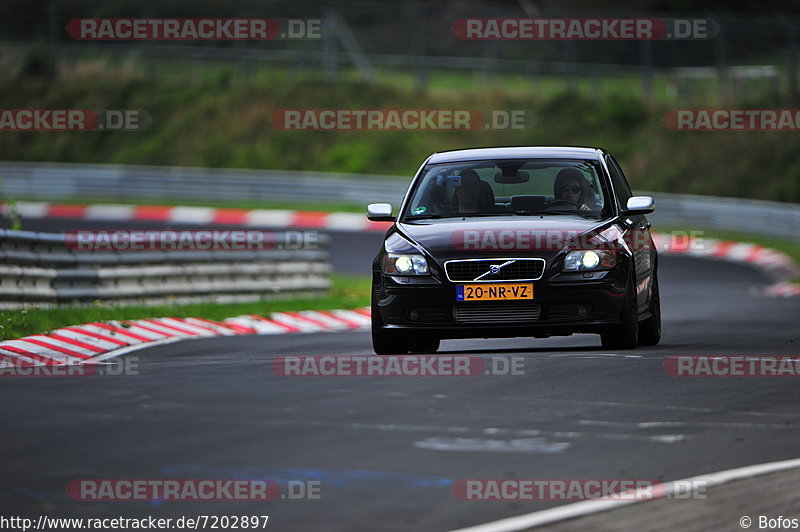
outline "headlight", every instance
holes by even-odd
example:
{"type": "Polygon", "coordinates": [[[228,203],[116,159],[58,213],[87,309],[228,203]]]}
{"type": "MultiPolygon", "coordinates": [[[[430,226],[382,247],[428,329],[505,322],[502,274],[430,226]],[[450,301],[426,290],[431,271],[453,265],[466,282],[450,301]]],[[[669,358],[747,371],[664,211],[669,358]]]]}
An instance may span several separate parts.
{"type": "Polygon", "coordinates": [[[578,251],[571,251],[567,253],[564,262],[563,271],[591,271],[609,269],[616,265],[616,255],[614,250],[582,250],[578,251]]]}
{"type": "Polygon", "coordinates": [[[382,269],[384,274],[391,275],[414,276],[412,275],[429,275],[429,270],[428,265],[425,259],[422,255],[415,254],[411,255],[403,254],[389,254],[384,256],[382,269]]]}

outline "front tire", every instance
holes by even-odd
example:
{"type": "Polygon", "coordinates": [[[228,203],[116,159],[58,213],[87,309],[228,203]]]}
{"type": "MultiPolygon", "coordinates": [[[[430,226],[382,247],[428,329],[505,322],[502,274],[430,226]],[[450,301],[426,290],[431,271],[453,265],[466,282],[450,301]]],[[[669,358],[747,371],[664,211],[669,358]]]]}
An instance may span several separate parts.
{"type": "Polygon", "coordinates": [[[423,354],[427,353],[432,354],[438,350],[440,346],[440,339],[436,338],[427,338],[423,339],[412,339],[409,343],[409,352],[416,354],[423,354]]]}
{"type": "Polygon", "coordinates": [[[631,263],[631,273],[627,283],[624,307],[621,312],[621,324],[609,328],[601,333],[602,348],[623,350],[634,349],[638,344],[639,338],[638,308],[634,275],[634,267],[631,263]]]}
{"type": "Polygon", "coordinates": [[[384,330],[382,321],[374,297],[373,298],[371,308],[371,331],[373,351],[378,355],[399,355],[408,354],[410,347],[407,337],[399,331],[384,330]]]}
{"type": "Polygon", "coordinates": [[[661,317],[659,289],[657,273],[653,273],[653,291],[651,295],[649,311],[652,316],[639,324],[639,345],[646,346],[653,346],[659,343],[661,336],[661,317]]]}

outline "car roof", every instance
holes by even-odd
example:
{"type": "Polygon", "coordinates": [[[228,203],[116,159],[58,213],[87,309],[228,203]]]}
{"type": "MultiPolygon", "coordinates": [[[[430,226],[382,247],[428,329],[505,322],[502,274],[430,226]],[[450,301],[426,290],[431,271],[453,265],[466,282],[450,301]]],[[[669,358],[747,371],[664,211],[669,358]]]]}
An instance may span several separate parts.
{"type": "Polygon", "coordinates": [[[600,159],[605,150],[592,147],[493,147],[491,148],[479,148],[455,150],[435,153],[429,157],[428,162],[432,164],[482,160],[501,159],[553,158],[600,159]]]}

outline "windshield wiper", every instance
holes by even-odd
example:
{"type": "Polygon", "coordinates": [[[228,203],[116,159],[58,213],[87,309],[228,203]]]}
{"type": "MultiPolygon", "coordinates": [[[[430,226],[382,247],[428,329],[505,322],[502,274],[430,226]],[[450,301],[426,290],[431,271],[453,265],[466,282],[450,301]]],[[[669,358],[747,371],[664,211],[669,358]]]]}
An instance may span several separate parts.
{"type": "Polygon", "coordinates": [[[418,215],[409,215],[403,218],[404,221],[412,221],[428,219],[438,219],[444,217],[440,214],[420,214],[418,215]]]}
{"type": "Polygon", "coordinates": [[[409,215],[403,218],[403,221],[413,221],[429,219],[452,218],[480,217],[497,216],[506,216],[511,213],[505,212],[481,212],[479,213],[458,213],[436,214],[431,214],[409,215]]]}
{"type": "Polygon", "coordinates": [[[599,216],[589,211],[583,211],[579,210],[575,211],[557,210],[552,211],[543,211],[537,214],[548,215],[572,215],[579,216],[585,218],[598,218],[599,216]]]}

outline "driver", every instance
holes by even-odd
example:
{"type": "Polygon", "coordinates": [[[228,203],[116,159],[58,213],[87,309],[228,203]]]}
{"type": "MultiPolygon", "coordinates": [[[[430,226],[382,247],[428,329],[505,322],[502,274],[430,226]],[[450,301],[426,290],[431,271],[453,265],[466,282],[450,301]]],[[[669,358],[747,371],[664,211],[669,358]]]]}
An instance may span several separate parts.
{"type": "Polygon", "coordinates": [[[477,173],[473,169],[468,169],[460,172],[460,186],[456,193],[457,197],[457,207],[459,213],[476,213],[480,211],[479,206],[479,201],[481,194],[481,180],[477,173]]]}
{"type": "Polygon", "coordinates": [[[557,175],[554,184],[554,194],[556,200],[568,200],[574,202],[576,206],[580,210],[590,210],[587,190],[588,184],[581,171],[576,168],[571,167],[562,169],[557,175]]]}

